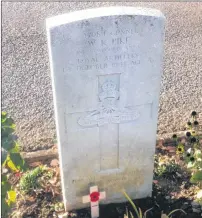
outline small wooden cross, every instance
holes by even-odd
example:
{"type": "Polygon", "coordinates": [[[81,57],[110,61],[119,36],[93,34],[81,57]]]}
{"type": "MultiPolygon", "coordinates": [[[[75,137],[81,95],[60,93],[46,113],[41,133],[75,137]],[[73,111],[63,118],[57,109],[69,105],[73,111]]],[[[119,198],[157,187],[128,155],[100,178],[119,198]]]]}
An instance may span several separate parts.
{"type": "Polygon", "coordinates": [[[84,196],[83,197],[83,203],[89,203],[90,201],[91,205],[91,217],[94,218],[98,218],[99,216],[99,200],[105,199],[106,197],[106,193],[104,192],[98,192],[98,187],[96,186],[92,186],[94,187],[90,187],[90,195],[84,196]]]}

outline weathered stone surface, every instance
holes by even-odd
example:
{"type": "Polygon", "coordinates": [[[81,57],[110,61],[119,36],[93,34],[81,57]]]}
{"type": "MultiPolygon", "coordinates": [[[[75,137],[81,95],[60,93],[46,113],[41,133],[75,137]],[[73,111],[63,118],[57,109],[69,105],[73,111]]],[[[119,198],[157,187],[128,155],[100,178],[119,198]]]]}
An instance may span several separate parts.
{"type": "Polygon", "coordinates": [[[160,81],[162,69],[162,65],[164,30],[164,17],[159,10],[127,7],[112,7],[110,8],[102,8],[76,12],[47,19],[47,28],[52,76],[57,129],[59,144],[59,151],[62,174],[64,199],[68,209],[72,209],[84,207],[81,197],[87,193],[90,185],[98,185],[99,189],[106,191],[107,197],[105,203],[125,201],[125,197],[120,192],[123,187],[132,198],[141,198],[151,195],[153,174],[153,156],[155,149],[160,81]]]}

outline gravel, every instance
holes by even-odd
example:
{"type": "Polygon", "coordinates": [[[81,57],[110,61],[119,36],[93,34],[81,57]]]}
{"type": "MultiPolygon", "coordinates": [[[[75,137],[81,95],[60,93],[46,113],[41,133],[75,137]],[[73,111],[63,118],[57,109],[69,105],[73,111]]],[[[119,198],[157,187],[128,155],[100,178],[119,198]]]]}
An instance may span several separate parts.
{"type": "Polygon", "coordinates": [[[112,2],[2,2],[2,110],[6,111],[13,117],[16,122],[19,139],[23,151],[32,151],[42,149],[48,149],[53,143],[53,139],[55,135],[55,128],[53,102],[52,95],[50,74],[45,27],[45,18],[72,11],[88,8],[119,5],[130,6],[141,6],[159,9],[164,13],[167,19],[166,24],[166,34],[164,64],[164,70],[162,78],[161,94],[160,99],[159,111],[158,134],[169,133],[182,130],[190,113],[193,109],[201,113],[202,106],[202,33],[202,3],[198,2],[168,2],[164,3],[112,2]]]}

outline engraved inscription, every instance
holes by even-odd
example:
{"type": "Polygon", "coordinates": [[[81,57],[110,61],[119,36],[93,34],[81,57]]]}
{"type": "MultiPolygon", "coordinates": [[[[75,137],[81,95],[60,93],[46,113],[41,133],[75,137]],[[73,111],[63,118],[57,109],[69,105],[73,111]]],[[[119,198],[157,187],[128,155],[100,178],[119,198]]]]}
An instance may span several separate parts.
{"type": "MultiPolygon", "coordinates": [[[[124,67],[124,68],[128,67],[132,67],[140,64],[140,57],[138,54],[134,53],[129,53],[117,52],[120,50],[121,52],[121,47],[111,47],[109,46],[99,52],[102,52],[100,53],[107,52],[113,52],[118,54],[112,55],[107,55],[102,57],[102,58],[95,54],[95,55],[90,58],[83,58],[84,54],[82,54],[82,57],[78,58],[77,59],[77,65],[75,69],[77,71],[81,71],[98,70],[102,70],[110,68],[124,67]]],[[[98,51],[100,49],[97,49],[97,53],[98,51]]]]}

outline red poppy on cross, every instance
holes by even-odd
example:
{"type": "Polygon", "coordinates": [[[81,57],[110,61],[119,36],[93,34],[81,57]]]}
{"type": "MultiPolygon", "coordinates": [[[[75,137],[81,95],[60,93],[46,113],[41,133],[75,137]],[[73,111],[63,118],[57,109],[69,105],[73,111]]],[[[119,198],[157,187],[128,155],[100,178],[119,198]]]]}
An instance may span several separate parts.
{"type": "Polygon", "coordinates": [[[98,218],[99,216],[99,200],[105,199],[106,197],[106,193],[104,192],[98,192],[98,187],[96,186],[92,186],[94,187],[90,187],[90,195],[84,196],[83,199],[83,203],[89,203],[90,201],[91,205],[91,217],[94,218],[98,218]]]}

